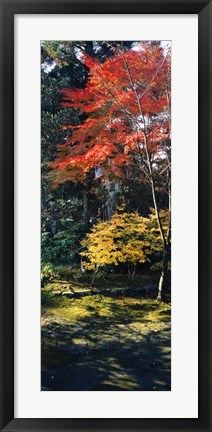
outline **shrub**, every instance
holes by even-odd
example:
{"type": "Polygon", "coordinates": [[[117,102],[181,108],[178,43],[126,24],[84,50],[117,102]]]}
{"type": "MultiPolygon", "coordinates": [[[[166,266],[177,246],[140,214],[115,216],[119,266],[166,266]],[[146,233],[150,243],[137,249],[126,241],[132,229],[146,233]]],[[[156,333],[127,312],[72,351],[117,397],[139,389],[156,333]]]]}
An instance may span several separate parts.
{"type": "Polygon", "coordinates": [[[58,275],[56,271],[55,270],[54,266],[50,263],[47,264],[43,266],[42,265],[41,272],[41,281],[42,285],[43,285],[49,281],[51,281],[58,277],[58,275]]]}

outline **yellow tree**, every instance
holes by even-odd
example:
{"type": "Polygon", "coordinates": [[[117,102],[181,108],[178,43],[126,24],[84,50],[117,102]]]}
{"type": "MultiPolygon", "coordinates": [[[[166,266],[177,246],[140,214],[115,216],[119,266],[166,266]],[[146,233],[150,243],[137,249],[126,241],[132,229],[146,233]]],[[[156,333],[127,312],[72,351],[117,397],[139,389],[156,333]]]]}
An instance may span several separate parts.
{"type": "Polygon", "coordinates": [[[91,231],[82,242],[85,249],[80,255],[87,258],[83,263],[84,267],[90,270],[94,270],[94,276],[92,282],[93,285],[99,268],[111,264],[117,266],[121,263],[128,263],[128,273],[130,281],[132,281],[135,274],[136,264],[146,262],[151,251],[151,246],[147,236],[148,233],[147,228],[146,219],[142,217],[137,213],[128,213],[124,211],[121,213],[115,212],[109,222],[99,222],[95,225],[93,227],[91,231]]]}
{"type": "Polygon", "coordinates": [[[125,212],[119,213],[115,213],[112,217],[110,223],[114,238],[114,242],[117,246],[120,253],[119,262],[122,263],[127,263],[128,267],[128,272],[129,280],[132,281],[135,275],[136,265],[138,263],[143,263],[149,260],[148,256],[151,252],[151,245],[147,237],[148,231],[146,218],[140,216],[137,212],[133,213],[129,213],[125,212]]]}
{"type": "Polygon", "coordinates": [[[93,286],[99,268],[107,265],[112,264],[117,266],[119,262],[118,259],[120,253],[117,247],[114,242],[114,238],[110,223],[108,222],[103,222],[99,221],[97,224],[92,227],[91,231],[81,243],[85,250],[80,253],[82,257],[86,257],[86,261],[82,261],[83,266],[87,269],[94,271],[94,275],[92,281],[93,286]]]}
{"type": "MultiPolygon", "coordinates": [[[[121,263],[126,263],[128,266],[128,275],[131,282],[134,278],[137,263],[143,263],[149,261],[149,255],[157,251],[162,253],[163,249],[163,245],[160,234],[157,222],[157,218],[154,209],[147,219],[136,213],[128,213],[123,208],[119,208],[119,211],[115,212],[109,221],[105,222],[100,221],[92,227],[91,232],[87,234],[85,239],[81,243],[84,248],[80,255],[87,260],[83,260],[83,266],[89,270],[94,270],[92,282],[93,286],[99,268],[111,264],[117,266],[121,263]]],[[[168,231],[169,217],[168,211],[162,210],[160,215],[164,230],[168,231]]]]}

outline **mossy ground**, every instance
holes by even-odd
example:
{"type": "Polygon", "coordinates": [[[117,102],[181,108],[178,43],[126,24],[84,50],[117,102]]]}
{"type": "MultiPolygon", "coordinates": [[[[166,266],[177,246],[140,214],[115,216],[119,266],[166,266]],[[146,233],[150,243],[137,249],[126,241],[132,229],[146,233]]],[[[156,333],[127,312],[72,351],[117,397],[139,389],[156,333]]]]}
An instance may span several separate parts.
{"type": "MultiPolygon", "coordinates": [[[[53,296],[52,291],[52,286],[43,287],[42,322],[42,385],[44,390],[170,390],[170,320],[171,308],[170,304],[147,298],[141,298],[137,296],[125,296],[120,288],[120,295],[115,297],[108,295],[94,294],[85,296],[81,298],[68,298],[64,296],[53,296]]],[[[74,290],[82,290],[82,285],[74,281],[74,290]]],[[[84,286],[85,291],[88,286],[84,286]]]]}
{"type": "Polygon", "coordinates": [[[53,300],[51,305],[46,305],[43,309],[45,312],[63,318],[71,323],[89,319],[90,320],[99,317],[104,317],[114,323],[125,323],[133,321],[142,322],[153,322],[158,324],[162,321],[166,321],[170,319],[170,306],[169,304],[150,299],[143,299],[127,297],[121,298],[113,298],[97,294],[86,296],[80,299],[74,299],[60,298],[53,300]]]}

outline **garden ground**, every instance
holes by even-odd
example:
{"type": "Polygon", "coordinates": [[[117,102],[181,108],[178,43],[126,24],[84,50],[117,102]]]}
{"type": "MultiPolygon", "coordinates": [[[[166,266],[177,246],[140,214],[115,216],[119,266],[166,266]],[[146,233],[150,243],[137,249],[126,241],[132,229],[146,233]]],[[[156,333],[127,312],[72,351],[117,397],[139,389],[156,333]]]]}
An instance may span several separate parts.
{"type": "Polygon", "coordinates": [[[147,286],[139,291],[139,284],[129,290],[119,280],[111,290],[105,285],[100,294],[98,287],[92,294],[89,286],[78,282],[51,283],[42,288],[42,315],[41,319],[42,339],[42,391],[58,390],[105,391],[109,390],[126,391],[132,390],[149,391],[171,390],[171,327],[170,320],[171,308],[170,303],[162,303],[148,296],[155,296],[153,287],[147,286]]]}

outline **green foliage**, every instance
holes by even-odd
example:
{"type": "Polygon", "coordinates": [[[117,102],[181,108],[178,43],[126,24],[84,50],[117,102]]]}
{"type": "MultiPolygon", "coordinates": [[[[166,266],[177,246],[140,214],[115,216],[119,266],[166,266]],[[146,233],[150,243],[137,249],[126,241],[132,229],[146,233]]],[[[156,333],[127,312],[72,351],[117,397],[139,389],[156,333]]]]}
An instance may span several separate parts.
{"type": "Polygon", "coordinates": [[[42,233],[41,239],[42,253],[42,262],[50,262],[56,265],[59,263],[62,264],[70,264],[75,262],[80,245],[79,243],[79,239],[77,231],[75,225],[74,230],[66,231],[61,231],[53,235],[51,233],[47,232],[42,233]]]}
{"type": "Polygon", "coordinates": [[[57,273],[52,263],[48,263],[44,265],[43,265],[41,269],[41,279],[42,283],[47,283],[45,282],[53,280],[58,277],[57,273]]]}
{"type": "Polygon", "coordinates": [[[71,185],[68,185],[61,190],[52,192],[48,185],[47,186],[43,194],[42,207],[42,216],[41,221],[42,225],[41,246],[42,255],[41,253],[42,263],[52,262],[55,266],[62,265],[72,265],[77,262],[79,249],[81,248],[80,243],[85,233],[85,226],[82,219],[83,203],[80,197],[74,196],[77,193],[75,188],[71,188],[71,185]],[[74,193],[72,198],[68,198],[70,193],[74,193]]]}
{"type": "Polygon", "coordinates": [[[75,268],[72,273],[73,279],[76,281],[80,280],[82,276],[82,273],[80,268],[78,267],[79,268],[75,268]]]}
{"type": "Polygon", "coordinates": [[[42,264],[46,264],[50,262],[54,265],[63,264],[71,264],[77,260],[77,255],[80,245],[79,241],[84,237],[84,228],[82,219],[83,205],[81,194],[81,189],[74,188],[70,183],[59,187],[55,189],[50,174],[49,164],[55,157],[58,150],[58,146],[68,138],[69,133],[64,130],[64,126],[71,120],[74,124],[78,124],[79,120],[79,113],[75,110],[66,109],[61,107],[61,88],[74,84],[79,87],[83,86],[86,78],[84,69],[81,63],[77,57],[76,46],[75,42],[67,41],[42,41],[41,46],[41,93],[42,97],[41,104],[41,155],[42,163],[41,226],[42,236],[41,240],[42,264]]]}
{"type": "MultiPolygon", "coordinates": [[[[150,270],[156,272],[160,271],[162,268],[162,261],[158,261],[160,262],[157,262],[150,267],[150,270]]],[[[168,263],[167,270],[170,271],[171,269],[171,262],[169,261],[168,263]]]]}
{"type": "Polygon", "coordinates": [[[57,266],[56,269],[59,279],[63,280],[67,280],[70,279],[72,270],[72,267],[68,265],[59,265],[61,266],[57,266]]]}

